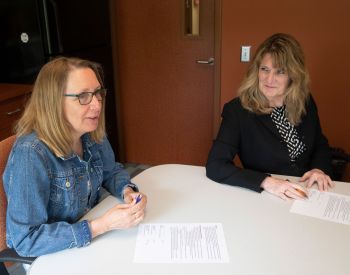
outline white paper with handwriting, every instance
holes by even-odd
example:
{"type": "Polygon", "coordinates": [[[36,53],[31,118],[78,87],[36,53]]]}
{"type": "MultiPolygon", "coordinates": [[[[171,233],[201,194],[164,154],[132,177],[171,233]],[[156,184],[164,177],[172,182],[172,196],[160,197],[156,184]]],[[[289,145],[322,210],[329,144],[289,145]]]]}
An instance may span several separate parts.
{"type": "Polygon", "coordinates": [[[153,224],[141,224],[139,225],[134,258],[134,262],[139,263],[227,263],[229,260],[222,225],[223,224],[217,223],[155,223],[153,224]]]}
{"type": "Polygon", "coordinates": [[[304,200],[295,200],[289,212],[300,214],[317,218],[338,223],[350,225],[350,196],[344,195],[328,192],[321,192],[315,189],[310,189],[308,194],[310,199],[304,200]]]}

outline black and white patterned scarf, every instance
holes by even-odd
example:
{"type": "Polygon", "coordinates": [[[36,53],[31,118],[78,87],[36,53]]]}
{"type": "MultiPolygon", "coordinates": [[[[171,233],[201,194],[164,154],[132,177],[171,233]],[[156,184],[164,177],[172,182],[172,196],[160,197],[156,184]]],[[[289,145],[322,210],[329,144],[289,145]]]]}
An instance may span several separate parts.
{"type": "Polygon", "coordinates": [[[293,163],[306,149],[306,145],[301,141],[297,132],[295,128],[288,120],[285,114],[285,106],[280,107],[275,107],[271,114],[271,118],[278,130],[278,131],[285,142],[287,146],[289,154],[290,159],[293,163]]]}

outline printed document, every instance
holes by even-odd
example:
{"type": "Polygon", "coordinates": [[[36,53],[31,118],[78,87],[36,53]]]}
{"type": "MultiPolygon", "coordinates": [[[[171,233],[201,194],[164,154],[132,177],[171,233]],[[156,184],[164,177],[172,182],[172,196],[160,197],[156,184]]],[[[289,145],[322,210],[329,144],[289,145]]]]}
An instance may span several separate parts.
{"type": "Polygon", "coordinates": [[[222,224],[218,223],[155,223],[153,224],[141,224],[139,225],[134,258],[134,262],[141,263],[227,263],[229,260],[223,231],[222,224]]]}
{"type": "Polygon", "coordinates": [[[289,212],[300,214],[334,222],[350,225],[350,196],[344,195],[328,192],[321,192],[315,189],[311,189],[309,192],[309,199],[303,200],[295,200],[289,212]]]}

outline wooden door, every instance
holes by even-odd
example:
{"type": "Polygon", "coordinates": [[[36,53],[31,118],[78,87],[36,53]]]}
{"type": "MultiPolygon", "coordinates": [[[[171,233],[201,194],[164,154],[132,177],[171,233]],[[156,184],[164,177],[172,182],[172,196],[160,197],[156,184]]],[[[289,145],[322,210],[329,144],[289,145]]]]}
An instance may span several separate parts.
{"type": "Polygon", "coordinates": [[[184,1],[174,0],[154,0],[140,1],[120,0],[115,5],[116,49],[118,72],[119,114],[121,119],[120,128],[123,137],[124,161],[149,164],[178,163],[201,165],[205,164],[212,142],[213,134],[214,66],[199,64],[195,60],[206,60],[214,55],[214,11],[215,0],[195,0],[200,4],[199,19],[199,37],[185,35],[184,16],[185,12],[184,1]]]}

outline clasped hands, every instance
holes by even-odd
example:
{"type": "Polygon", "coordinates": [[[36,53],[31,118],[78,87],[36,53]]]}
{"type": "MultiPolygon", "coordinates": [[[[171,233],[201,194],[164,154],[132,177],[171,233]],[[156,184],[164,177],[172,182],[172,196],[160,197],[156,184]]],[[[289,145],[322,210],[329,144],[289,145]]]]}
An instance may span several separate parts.
{"type": "Polygon", "coordinates": [[[100,217],[91,221],[90,226],[91,233],[93,238],[108,231],[116,229],[124,229],[129,228],[135,226],[140,223],[143,219],[145,214],[145,210],[147,202],[147,196],[138,192],[134,192],[131,188],[127,188],[124,192],[124,203],[116,205],[110,209],[106,212],[100,217]],[[141,194],[141,200],[136,203],[136,198],[141,194]]]}
{"type": "Polygon", "coordinates": [[[328,191],[329,188],[333,188],[335,185],[328,175],[327,175],[322,171],[318,169],[312,169],[304,174],[300,179],[299,182],[303,183],[303,185],[291,182],[287,180],[273,177],[266,177],[262,183],[261,187],[268,192],[273,194],[285,200],[294,199],[303,199],[305,198],[299,190],[304,191],[307,195],[307,189],[311,187],[313,184],[317,184],[319,191],[328,191]]]}

